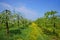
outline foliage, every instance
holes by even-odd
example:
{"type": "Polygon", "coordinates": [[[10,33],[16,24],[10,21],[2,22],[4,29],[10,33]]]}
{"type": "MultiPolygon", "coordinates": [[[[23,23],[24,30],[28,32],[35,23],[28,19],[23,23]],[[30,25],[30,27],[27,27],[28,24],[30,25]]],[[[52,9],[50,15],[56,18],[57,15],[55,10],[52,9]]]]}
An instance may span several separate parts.
{"type": "Polygon", "coordinates": [[[0,13],[0,40],[59,40],[60,39],[60,17],[56,15],[58,13],[56,11],[49,11],[45,13],[44,16],[40,18],[37,18],[36,20],[33,21],[27,19],[21,15],[21,13],[19,14],[19,13],[13,13],[9,10],[6,12],[6,10],[3,11],[0,13]],[[9,32],[9,36],[6,31],[8,31],[9,32]],[[8,17],[6,18],[6,17],[8,17]],[[8,26],[7,25],[8,24],[8,26]],[[9,29],[7,30],[7,29],[9,29]],[[6,24],[7,23],[7,24],[6,24]],[[8,27],[8,28],[7,27],[8,27]]]}

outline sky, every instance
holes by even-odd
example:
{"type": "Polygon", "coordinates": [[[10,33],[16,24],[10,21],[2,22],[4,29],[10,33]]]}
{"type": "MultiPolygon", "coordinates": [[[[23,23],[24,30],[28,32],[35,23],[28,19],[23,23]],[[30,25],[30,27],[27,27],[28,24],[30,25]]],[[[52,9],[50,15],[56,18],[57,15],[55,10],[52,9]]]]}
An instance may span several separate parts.
{"type": "Polygon", "coordinates": [[[60,0],[0,0],[0,12],[6,9],[13,11],[15,10],[16,11],[22,13],[22,16],[23,14],[25,18],[26,17],[28,19],[32,20],[36,20],[38,18],[43,17],[45,12],[53,10],[58,12],[58,15],[60,15],[60,0]]]}

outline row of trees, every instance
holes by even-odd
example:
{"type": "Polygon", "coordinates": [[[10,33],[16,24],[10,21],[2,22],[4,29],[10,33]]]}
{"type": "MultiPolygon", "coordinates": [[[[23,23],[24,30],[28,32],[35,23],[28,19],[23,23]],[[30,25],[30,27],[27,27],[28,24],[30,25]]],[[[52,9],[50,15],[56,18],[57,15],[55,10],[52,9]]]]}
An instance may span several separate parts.
{"type": "MultiPolygon", "coordinates": [[[[45,40],[46,39],[46,40],[53,40],[54,39],[54,40],[59,40],[59,37],[60,37],[60,31],[59,30],[60,30],[60,16],[58,16],[56,11],[49,11],[49,12],[47,12],[44,14],[44,17],[39,18],[33,21],[29,20],[23,17],[21,14],[21,13],[19,14],[18,13],[15,13],[15,12],[13,13],[13,12],[11,12],[10,10],[5,10],[0,13],[0,29],[2,33],[5,33],[5,31],[4,30],[6,30],[6,36],[7,36],[7,40],[9,40],[9,37],[11,37],[11,35],[13,35],[14,36],[14,33],[16,35],[16,34],[21,35],[19,36],[19,40],[45,40]],[[51,37],[53,38],[51,39],[51,37]],[[3,30],[3,32],[2,31],[3,30]],[[18,31],[16,32],[16,31],[18,31]],[[48,36],[50,36],[48,37],[48,36]],[[53,37],[53,36],[55,36],[53,37]],[[22,38],[20,39],[20,38],[22,38]],[[49,38],[47,39],[47,38],[49,38]],[[12,34],[13,33],[13,34],[12,34]],[[18,33],[19,33],[19,34],[18,33]],[[33,35],[32,35],[33,34],[33,35]],[[43,35],[42,35],[43,34],[43,35]],[[46,37],[46,38],[45,37],[46,37]]],[[[13,39],[13,40],[17,40],[18,39],[12,38],[12,39],[10,39],[11,40],[13,39]]],[[[3,36],[2,38],[4,38],[3,36]]],[[[2,39],[3,40],[3,39],[2,39]]],[[[5,40],[5,39],[4,39],[5,40]]]]}
{"type": "MultiPolygon", "coordinates": [[[[60,21],[59,21],[60,20],[60,16],[59,15],[57,15],[58,12],[55,11],[50,11],[45,13],[44,17],[43,18],[39,18],[35,22],[37,23],[38,26],[42,28],[45,34],[47,34],[47,35],[53,35],[56,36],[56,38],[60,37],[60,34],[59,33],[60,33],[59,29],[60,29],[60,21]],[[59,32],[58,31],[59,31],[59,32]]],[[[58,39],[55,39],[58,40],[58,39]]]]}

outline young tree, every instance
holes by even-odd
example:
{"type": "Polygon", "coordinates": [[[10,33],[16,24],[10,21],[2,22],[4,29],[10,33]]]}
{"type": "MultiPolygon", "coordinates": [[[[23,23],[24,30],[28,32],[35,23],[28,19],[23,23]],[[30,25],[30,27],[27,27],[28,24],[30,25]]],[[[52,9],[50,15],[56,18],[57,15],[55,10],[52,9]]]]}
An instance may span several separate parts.
{"type": "Polygon", "coordinates": [[[11,11],[9,10],[4,10],[2,13],[3,18],[2,16],[2,21],[5,25],[6,27],[6,31],[7,35],[6,33],[7,37],[7,40],[9,39],[9,22],[11,18],[11,11]]]}
{"type": "Polygon", "coordinates": [[[53,24],[53,28],[54,27],[53,31],[54,35],[56,32],[55,31],[56,25],[55,21],[57,17],[54,15],[58,12],[54,11],[49,11],[51,12],[46,12],[45,14],[46,18],[51,19],[51,20],[53,24]]]}

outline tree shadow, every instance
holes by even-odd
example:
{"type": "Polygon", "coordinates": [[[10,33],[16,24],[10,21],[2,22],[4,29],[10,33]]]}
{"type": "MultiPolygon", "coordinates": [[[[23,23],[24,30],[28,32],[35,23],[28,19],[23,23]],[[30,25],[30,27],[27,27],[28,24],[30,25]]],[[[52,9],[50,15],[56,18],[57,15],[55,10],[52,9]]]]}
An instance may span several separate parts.
{"type": "Polygon", "coordinates": [[[14,30],[10,30],[10,35],[14,35],[21,34],[21,33],[20,29],[16,29],[14,30]]]}

